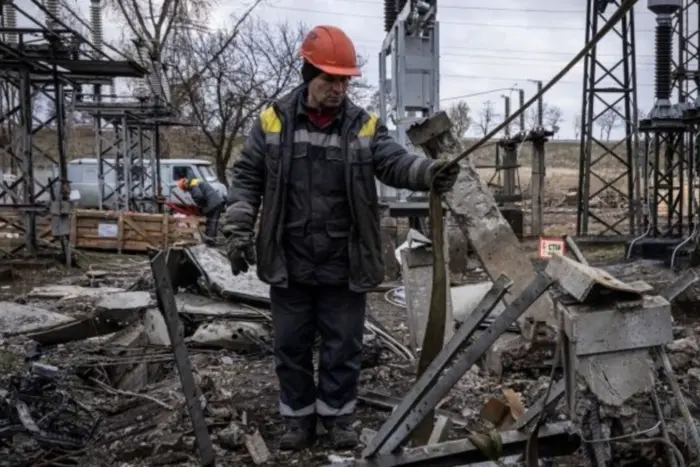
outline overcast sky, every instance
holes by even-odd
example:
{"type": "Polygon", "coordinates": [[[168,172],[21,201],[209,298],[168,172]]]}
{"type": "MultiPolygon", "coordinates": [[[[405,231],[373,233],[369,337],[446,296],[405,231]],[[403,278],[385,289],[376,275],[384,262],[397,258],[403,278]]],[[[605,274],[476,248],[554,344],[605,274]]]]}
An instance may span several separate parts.
{"type": "MultiPolygon", "coordinates": [[[[577,53],[584,44],[585,0],[444,0],[439,5],[441,68],[440,86],[441,106],[447,108],[457,97],[502,88],[525,88],[527,98],[534,94],[536,86],[527,80],[548,80],[577,53]]],[[[379,0],[267,0],[256,11],[256,15],[270,22],[303,22],[311,26],[318,24],[332,24],[343,28],[355,42],[357,51],[369,59],[363,73],[370,84],[378,84],[378,53],[385,34],[383,30],[383,3],[379,0]]],[[[637,37],[637,75],[639,107],[647,112],[653,104],[653,57],[655,16],[646,9],[646,2],[639,2],[635,15],[637,37]]],[[[571,138],[574,134],[574,120],[581,110],[583,63],[566,76],[563,81],[547,94],[546,101],[563,109],[564,121],[561,125],[561,138],[571,138]]],[[[619,60],[621,53],[621,39],[608,36],[599,48],[599,57],[604,64],[611,65],[619,60]]],[[[503,113],[503,94],[510,91],[497,91],[483,95],[465,98],[472,109],[475,119],[486,100],[495,102],[499,113],[503,113]]],[[[242,12],[249,1],[221,2],[212,21],[213,25],[226,20],[229,14],[242,12]]],[[[106,24],[107,38],[117,38],[119,26],[112,21],[106,24]]],[[[78,0],[82,14],[87,17],[88,0],[78,0]]],[[[512,93],[513,106],[517,105],[517,91],[512,93]]],[[[29,0],[17,0],[21,4],[29,0]]]]}

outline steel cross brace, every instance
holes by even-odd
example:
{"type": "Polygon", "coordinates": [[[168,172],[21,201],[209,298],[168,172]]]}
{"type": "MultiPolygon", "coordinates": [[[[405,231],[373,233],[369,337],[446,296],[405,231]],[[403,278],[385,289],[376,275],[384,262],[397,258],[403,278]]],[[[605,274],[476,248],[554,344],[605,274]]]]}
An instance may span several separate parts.
{"type": "Polygon", "coordinates": [[[196,383],[182,333],[181,324],[175,299],[170,270],[176,268],[173,264],[177,258],[165,251],[159,251],[152,256],[151,267],[154,279],[158,305],[166,324],[179,374],[199,453],[200,466],[209,467],[215,466],[215,454],[204,416],[201,400],[201,393],[196,383]]]}
{"type": "Polygon", "coordinates": [[[404,444],[412,432],[426,416],[472,366],[515,321],[543,294],[547,291],[554,281],[544,273],[539,273],[519,297],[513,300],[493,322],[454,363],[451,368],[445,369],[462,347],[464,343],[475,331],[505,294],[512,281],[502,275],[495,281],[494,285],[474,311],[462,325],[445,347],[431,363],[423,374],[362,453],[364,458],[380,455],[390,455],[404,444]]]}

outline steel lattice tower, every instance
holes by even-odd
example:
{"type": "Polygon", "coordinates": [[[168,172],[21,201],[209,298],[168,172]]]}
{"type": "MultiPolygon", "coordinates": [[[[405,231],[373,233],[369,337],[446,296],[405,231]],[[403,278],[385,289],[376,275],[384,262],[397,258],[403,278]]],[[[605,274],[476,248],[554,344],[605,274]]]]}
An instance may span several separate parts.
{"type": "MultiPolygon", "coordinates": [[[[584,69],[582,110],[582,124],[580,140],[577,235],[625,235],[634,232],[636,227],[635,184],[635,157],[638,145],[637,118],[637,94],[634,13],[633,9],[619,22],[608,37],[615,41],[619,41],[620,53],[613,63],[603,63],[595,47],[585,56],[584,69]],[[601,118],[608,118],[613,111],[623,122],[624,134],[620,140],[610,141],[596,134],[597,124],[601,118]],[[592,200],[602,200],[604,205],[618,207],[613,209],[603,209],[592,200]]],[[[597,33],[599,28],[620,4],[620,0],[587,0],[586,43],[597,33]]]]}
{"type": "Polygon", "coordinates": [[[648,207],[642,225],[647,237],[682,238],[693,231],[696,211],[694,177],[695,168],[694,155],[694,115],[698,113],[695,100],[697,95],[698,45],[698,0],[673,1],[665,0],[649,1],[649,7],[657,16],[656,41],[656,102],[648,118],[639,123],[645,134],[642,185],[640,203],[648,207]],[[664,107],[664,99],[670,102],[664,107]]]}

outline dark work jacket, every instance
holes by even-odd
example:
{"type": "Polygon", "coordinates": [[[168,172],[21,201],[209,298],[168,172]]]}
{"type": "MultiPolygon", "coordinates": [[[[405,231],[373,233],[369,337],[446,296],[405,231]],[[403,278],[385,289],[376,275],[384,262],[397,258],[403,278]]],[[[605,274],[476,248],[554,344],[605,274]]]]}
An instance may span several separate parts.
{"type": "MultiPolygon", "coordinates": [[[[224,228],[245,236],[252,232],[262,200],[262,211],[256,243],[257,257],[257,272],[260,279],[270,285],[284,287],[288,286],[289,278],[283,242],[291,163],[294,153],[294,123],[299,97],[305,90],[301,85],[263,110],[253,126],[233,167],[228,199],[228,208],[224,217],[224,228]]],[[[375,115],[370,114],[346,99],[343,105],[340,141],[344,167],[344,179],[349,205],[350,219],[348,241],[349,269],[349,289],[358,292],[370,291],[383,280],[384,267],[381,249],[379,209],[375,176],[384,184],[397,188],[418,191],[429,191],[430,187],[432,161],[422,156],[411,154],[388,135],[388,130],[375,115]]]]}
{"type": "Polygon", "coordinates": [[[349,249],[348,240],[352,219],[345,180],[345,162],[340,138],[343,120],[343,112],[337,112],[333,118],[312,118],[312,110],[305,105],[306,93],[300,93],[295,116],[292,122],[294,126],[293,154],[289,172],[289,188],[285,205],[283,243],[288,275],[291,281],[308,285],[343,285],[349,282],[349,249]]]}
{"type": "Polygon", "coordinates": [[[196,178],[187,181],[187,185],[188,191],[195,203],[203,214],[206,215],[213,211],[218,207],[224,204],[224,200],[221,194],[208,183],[206,181],[196,178]]]}

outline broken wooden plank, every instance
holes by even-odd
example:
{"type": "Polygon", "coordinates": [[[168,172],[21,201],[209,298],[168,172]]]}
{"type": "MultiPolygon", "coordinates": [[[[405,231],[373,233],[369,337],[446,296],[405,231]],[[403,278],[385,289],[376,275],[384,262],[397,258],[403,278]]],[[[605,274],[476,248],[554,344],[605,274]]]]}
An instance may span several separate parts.
{"type": "Polygon", "coordinates": [[[215,465],[215,454],[204,416],[200,396],[200,392],[195,381],[183,336],[182,327],[179,316],[166,261],[166,253],[162,251],[155,254],[151,261],[151,267],[154,277],[156,293],[160,310],[166,323],[187,406],[191,420],[199,453],[200,461],[203,466],[210,467],[215,465]]]}

